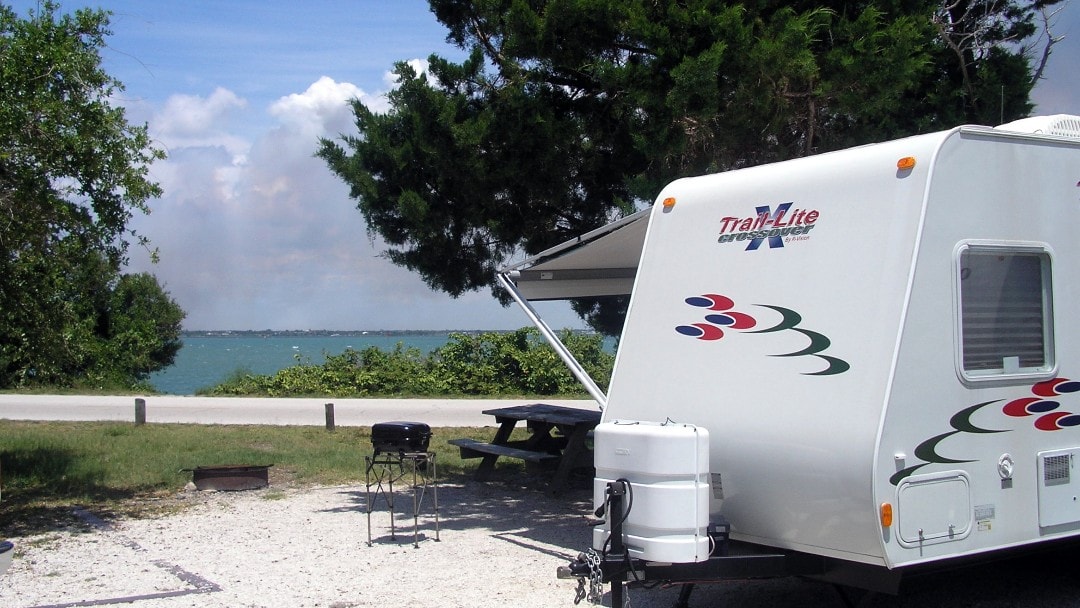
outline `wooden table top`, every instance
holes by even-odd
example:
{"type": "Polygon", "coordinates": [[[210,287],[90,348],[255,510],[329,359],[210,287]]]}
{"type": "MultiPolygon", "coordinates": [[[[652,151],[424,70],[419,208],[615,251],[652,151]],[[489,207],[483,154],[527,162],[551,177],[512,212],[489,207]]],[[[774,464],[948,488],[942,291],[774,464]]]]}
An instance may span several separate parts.
{"type": "Polygon", "coordinates": [[[481,413],[493,416],[500,420],[522,420],[544,422],[554,424],[570,424],[574,425],[583,424],[594,426],[600,422],[601,412],[597,410],[590,410],[538,403],[534,404],[507,407],[485,410],[481,413]]]}

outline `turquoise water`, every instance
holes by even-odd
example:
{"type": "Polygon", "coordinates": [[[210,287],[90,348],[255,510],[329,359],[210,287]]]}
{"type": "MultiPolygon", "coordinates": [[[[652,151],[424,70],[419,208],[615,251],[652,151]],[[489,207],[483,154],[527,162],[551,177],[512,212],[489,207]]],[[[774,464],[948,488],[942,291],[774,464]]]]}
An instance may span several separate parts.
{"type": "Polygon", "coordinates": [[[234,372],[242,369],[258,374],[271,374],[300,362],[319,364],[325,361],[325,354],[337,355],[349,348],[360,350],[372,346],[391,351],[399,342],[408,347],[415,347],[426,353],[445,344],[450,334],[373,333],[362,335],[256,335],[250,334],[188,335],[183,338],[183,346],[177,355],[174,365],[150,376],[151,385],[164,394],[193,395],[197,390],[218,384],[234,372]]]}

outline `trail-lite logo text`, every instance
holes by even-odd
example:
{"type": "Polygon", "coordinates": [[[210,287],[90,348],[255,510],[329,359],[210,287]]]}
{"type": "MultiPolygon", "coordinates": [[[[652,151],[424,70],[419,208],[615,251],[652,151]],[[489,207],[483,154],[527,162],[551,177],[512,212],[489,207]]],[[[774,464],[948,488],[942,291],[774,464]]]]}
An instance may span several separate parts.
{"type": "Polygon", "coordinates": [[[718,243],[727,243],[739,241],[749,241],[746,250],[757,250],[766,238],[770,248],[783,247],[785,241],[809,239],[808,234],[815,226],[820,214],[817,210],[792,209],[793,202],[787,202],[777,206],[775,212],[768,205],[755,207],[757,214],[751,217],[739,217],[727,216],[722,219],[718,243]]]}

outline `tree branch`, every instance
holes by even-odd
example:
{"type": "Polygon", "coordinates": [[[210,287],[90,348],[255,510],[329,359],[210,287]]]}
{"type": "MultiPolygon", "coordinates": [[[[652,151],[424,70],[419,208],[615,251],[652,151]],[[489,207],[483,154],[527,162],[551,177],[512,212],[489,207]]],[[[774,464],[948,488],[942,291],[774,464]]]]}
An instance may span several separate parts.
{"type": "Polygon", "coordinates": [[[1065,39],[1066,35],[1054,36],[1051,30],[1056,23],[1056,18],[1060,11],[1065,8],[1063,6],[1049,13],[1045,7],[1040,10],[1043,32],[1046,37],[1046,42],[1043,48],[1036,68],[1033,73],[1030,82],[1034,86],[1042,77],[1049,60],[1054,45],[1065,39]]]}

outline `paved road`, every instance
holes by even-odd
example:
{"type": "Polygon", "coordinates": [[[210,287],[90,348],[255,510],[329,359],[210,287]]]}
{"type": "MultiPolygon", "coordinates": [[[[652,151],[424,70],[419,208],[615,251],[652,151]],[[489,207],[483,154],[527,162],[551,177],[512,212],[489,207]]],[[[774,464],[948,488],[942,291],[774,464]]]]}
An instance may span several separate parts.
{"type": "MultiPolygon", "coordinates": [[[[146,405],[146,422],[152,423],[247,424],[324,426],[326,422],[326,403],[334,403],[334,423],[339,426],[369,426],[378,422],[405,420],[423,422],[435,427],[494,426],[494,418],[480,413],[487,409],[538,402],[588,409],[598,409],[596,403],[590,400],[426,399],[242,398],[214,398],[183,396],[149,396],[144,398],[146,405]]],[[[134,421],[136,396],[67,396],[2,394],[0,398],[0,419],[26,420],[103,421],[134,421]]]]}

